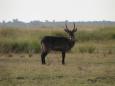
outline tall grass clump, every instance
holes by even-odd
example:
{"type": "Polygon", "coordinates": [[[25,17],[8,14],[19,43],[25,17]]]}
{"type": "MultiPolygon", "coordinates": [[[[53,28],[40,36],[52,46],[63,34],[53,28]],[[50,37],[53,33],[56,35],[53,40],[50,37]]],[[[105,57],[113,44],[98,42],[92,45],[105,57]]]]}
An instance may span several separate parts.
{"type": "Polygon", "coordinates": [[[104,28],[92,31],[79,31],[76,35],[79,41],[104,41],[111,40],[115,40],[115,27],[108,27],[104,28]]]}
{"type": "Polygon", "coordinates": [[[0,29],[0,52],[3,53],[13,52],[16,53],[23,53],[21,52],[25,53],[32,52],[36,52],[34,53],[40,52],[40,39],[38,33],[39,35],[39,32],[35,30],[30,30],[32,29],[28,30],[24,29],[8,28],[2,28],[4,29],[0,29]]]}
{"type": "Polygon", "coordinates": [[[95,46],[91,45],[83,45],[78,47],[80,53],[90,53],[90,54],[95,52],[96,48],[95,46]]]}
{"type": "Polygon", "coordinates": [[[13,41],[9,42],[0,42],[0,52],[3,53],[13,52],[16,53],[27,53],[32,52],[36,53],[40,52],[40,44],[36,42],[29,43],[28,41],[19,42],[15,41],[11,42],[13,41]]]}

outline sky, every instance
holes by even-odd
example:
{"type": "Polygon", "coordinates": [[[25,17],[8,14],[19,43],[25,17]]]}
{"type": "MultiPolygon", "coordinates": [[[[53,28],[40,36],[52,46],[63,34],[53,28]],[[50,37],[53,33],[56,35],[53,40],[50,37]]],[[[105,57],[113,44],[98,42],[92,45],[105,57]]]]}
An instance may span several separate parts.
{"type": "Polygon", "coordinates": [[[71,21],[97,21],[104,20],[111,21],[115,21],[115,0],[0,0],[0,21],[4,21],[3,20],[7,21],[11,21],[13,19],[18,19],[22,21],[29,22],[29,21],[38,20],[42,21],[46,20],[53,21],[51,20],[62,21],[68,20],[71,21]]]}

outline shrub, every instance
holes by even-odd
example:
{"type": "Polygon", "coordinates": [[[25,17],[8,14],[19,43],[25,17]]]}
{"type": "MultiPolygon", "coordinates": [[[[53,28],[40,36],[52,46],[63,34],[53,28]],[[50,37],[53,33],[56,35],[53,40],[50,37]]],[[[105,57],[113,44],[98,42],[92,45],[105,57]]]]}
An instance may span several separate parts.
{"type": "Polygon", "coordinates": [[[76,37],[77,37],[79,41],[83,42],[84,41],[99,41],[110,40],[114,40],[115,38],[115,28],[113,27],[114,28],[108,27],[105,28],[93,31],[78,31],[80,32],[76,33],[76,37]]]}
{"type": "Polygon", "coordinates": [[[0,52],[5,53],[12,52],[17,53],[21,53],[24,52],[22,53],[27,53],[31,52],[36,53],[40,52],[40,44],[35,42],[31,43],[30,43],[26,41],[27,42],[4,42],[0,43],[0,52]]]}
{"type": "Polygon", "coordinates": [[[90,45],[86,46],[88,45],[82,45],[84,46],[79,46],[79,52],[82,53],[94,53],[96,48],[93,46],[88,46],[90,45]]]}

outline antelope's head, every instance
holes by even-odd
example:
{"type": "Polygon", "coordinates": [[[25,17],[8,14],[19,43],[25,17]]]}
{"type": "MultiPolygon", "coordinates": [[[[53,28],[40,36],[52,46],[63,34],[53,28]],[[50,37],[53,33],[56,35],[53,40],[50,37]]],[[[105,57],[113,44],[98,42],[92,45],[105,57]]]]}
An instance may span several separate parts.
{"type": "Polygon", "coordinates": [[[73,41],[75,41],[75,35],[74,34],[77,30],[76,26],[75,28],[75,23],[73,23],[73,27],[74,25],[73,30],[69,30],[67,26],[67,24],[65,24],[65,27],[67,28],[64,29],[66,33],[67,32],[69,35],[69,39],[73,41]]]}

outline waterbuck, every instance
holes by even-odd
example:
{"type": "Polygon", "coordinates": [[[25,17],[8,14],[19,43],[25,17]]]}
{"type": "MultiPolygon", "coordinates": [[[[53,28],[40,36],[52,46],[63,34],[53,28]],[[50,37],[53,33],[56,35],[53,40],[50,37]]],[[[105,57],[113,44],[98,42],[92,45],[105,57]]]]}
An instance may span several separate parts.
{"type": "Polygon", "coordinates": [[[65,64],[65,53],[70,50],[72,50],[70,49],[74,46],[75,42],[75,38],[74,34],[77,30],[76,26],[75,28],[75,23],[73,23],[74,25],[73,30],[69,30],[66,24],[65,25],[66,28],[63,30],[68,33],[69,37],[65,37],[53,36],[47,36],[43,37],[43,39],[41,41],[41,58],[42,64],[46,64],[45,59],[46,55],[50,52],[48,51],[60,51],[62,54],[62,64],[65,64]]]}

